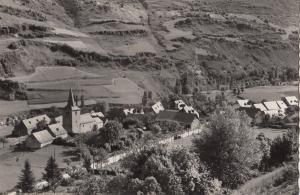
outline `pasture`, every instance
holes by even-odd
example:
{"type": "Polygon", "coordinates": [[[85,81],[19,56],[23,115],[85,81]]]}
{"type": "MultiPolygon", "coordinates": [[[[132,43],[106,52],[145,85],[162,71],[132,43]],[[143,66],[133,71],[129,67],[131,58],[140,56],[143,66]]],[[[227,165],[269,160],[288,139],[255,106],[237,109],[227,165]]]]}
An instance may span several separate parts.
{"type": "Polygon", "coordinates": [[[251,100],[255,102],[260,102],[264,99],[269,100],[267,101],[276,100],[280,100],[282,97],[287,96],[298,96],[298,87],[296,86],[259,86],[261,87],[247,88],[246,88],[243,94],[239,95],[242,98],[251,100]]]}
{"type": "Polygon", "coordinates": [[[138,85],[129,79],[125,78],[114,78],[113,74],[100,73],[100,75],[79,70],[72,67],[38,67],[33,74],[26,76],[13,78],[13,80],[24,83],[26,86],[28,99],[27,103],[30,105],[41,105],[50,106],[57,103],[66,102],[69,89],[72,88],[75,95],[79,96],[84,95],[84,99],[87,100],[106,101],[110,103],[131,104],[136,104],[141,102],[141,98],[143,94],[143,90],[138,87],[138,85]]]}
{"type": "Polygon", "coordinates": [[[12,189],[16,185],[19,176],[24,165],[25,160],[28,159],[31,164],[32,170],[34,175],[37,180],[41,178],[44,171],[44,168],[50,156],[55,154],[56,161],[59,167],[63,168],[67,166],[63,159],[73,158],[70,155],[70,151],[73,148],[51,145],[36,151],[32,152],[15,152],[9,151],[4,149],[0,150],[0,159],[1,157],[0,166],[0,181],[0,191],[6,191],[12,189]]]}

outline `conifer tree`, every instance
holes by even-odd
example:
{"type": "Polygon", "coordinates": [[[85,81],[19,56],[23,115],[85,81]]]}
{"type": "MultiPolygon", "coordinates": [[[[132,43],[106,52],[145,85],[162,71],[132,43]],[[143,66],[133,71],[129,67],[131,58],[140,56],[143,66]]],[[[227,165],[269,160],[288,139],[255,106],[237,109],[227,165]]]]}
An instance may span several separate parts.
{"type": "Polygon", "coordinates": [[[43,179],[47,180],[49,182],[54,182],[60,179],[61,175],[61,174],[58,168],[58,165],[57,165],[55,160],[53,156],[52,156],[48,159],[47,164],[45,169],[45,173],[43,175],[43,179]]]}
{"type": "Polygon", "coordinates": [[[31,170],[31,166],[28,160],[26,160],[24,165],[24,169],[20,172],[22,172],[19,178],[19,183],[18,181],[17,187],[22,190],[22,192],[28,193],[33,191],[34,187],[35,179],[32,171],[31,170]]]}

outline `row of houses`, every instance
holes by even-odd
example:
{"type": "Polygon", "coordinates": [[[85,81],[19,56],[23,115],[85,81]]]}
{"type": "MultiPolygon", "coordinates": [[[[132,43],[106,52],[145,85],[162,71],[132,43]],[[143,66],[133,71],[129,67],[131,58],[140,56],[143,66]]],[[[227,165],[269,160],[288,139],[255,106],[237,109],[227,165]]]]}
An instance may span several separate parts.
{"type": "Polygon", "coordinates": [[[279,117],[283,118],[286,116],[286,112],[288,107],[298,106],[298,101],[297,97],[293,96],[289,96],[287,97],[283,97],[282,100],[266,101],[265,101],[261,103],[251,103],[251,101],[247,99],[243,100],[237,100],[237,104],[238,104],[240,110],[245,110],[248,114],[250,117],[254,118],[257,113],[260,112],[271,117],[279,117]]]}

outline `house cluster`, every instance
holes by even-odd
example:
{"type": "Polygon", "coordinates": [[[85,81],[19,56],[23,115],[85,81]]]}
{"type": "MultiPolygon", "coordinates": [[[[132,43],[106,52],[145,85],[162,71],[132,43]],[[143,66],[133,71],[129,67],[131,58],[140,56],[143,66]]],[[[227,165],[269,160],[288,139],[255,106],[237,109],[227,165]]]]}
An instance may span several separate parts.
{"type": "Polygon", "coordinates": [[[173,103],[175,103],[175,109],[165,109],[162,104],[161,102],[158,102],[151,107],[153,111],[156,115],[156,121],[174,121],[179,123],[179,124],[187,129],[193,129],[191,130],[198,128],[200,124],[199,117],[199,113],[192,107],[187,105],[181,100],[177,100],[173,103]]]}
{"type": "Polygon", "coordinates": [[[251,103],[251,101],[247,99],[241,100],[237,100],[237,104],[238,104],[240,110],[245,110],[248,114],[250,117],[254,118],[257,113],[261,113],[265,116],[268,115],[271,117],[277,117],[284,118],[286,115],[286,111],[288,107],[297,107],[298,105],[298,101],[297,97],[293,96],[286,96],[288,97],[284,97],[280,100],[269,101],[265,101],[261,103],[251,103]]]}
{"type": "Polygon", "coordinates": [[[89,132],[103,127],[104,123],[104,115],[100,112],[93,112],[89,113],[81,114],[79,106],[75,103],[73,94],[71,88],[69,94],[68,102],[66,106],[63,110],[63,115],[55,118],[53,124],[50,118],[46,115],[42,115],[33,117],[28,119],[22,120],[13,133],[15,136],[20,136],[29,135],[25,142],[25,144],[28,148],[35,149],[41,148],[52,143],[55,139],[59,138],[66,139],[68,136],[68,134],[77,134],[89,132]],[[45,129],[36,131],[34,130],[38,129],[38,125],[42,120],[45,125],[45,129]]]}

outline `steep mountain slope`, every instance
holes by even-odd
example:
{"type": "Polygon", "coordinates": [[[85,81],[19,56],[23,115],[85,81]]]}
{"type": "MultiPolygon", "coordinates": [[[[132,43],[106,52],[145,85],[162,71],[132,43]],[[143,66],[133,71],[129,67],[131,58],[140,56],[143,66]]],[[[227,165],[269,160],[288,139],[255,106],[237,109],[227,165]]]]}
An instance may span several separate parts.
{"type": "Polygon", "coordinates": [[[0,5],[0,76],[4,77],[21,76],[31,73],[39,66],[72,66],[92,72],[104,70],[126,75],[144,87],[154,89],[150,86],[158,86],[155,92],[161,95],[167,94],[173,86],[176,78],[188,71],[190,76],[197,76],[193,81],[198,89],[202,89],[208,86],[215,88],[217,83],[229,84],[230,80],[260,79],[267,76],[268,71],[274,69],[283,73],[288,66],[296,69],[298,61],[298,0],[252,0],[248,1],[236,0],[225,1],[221,0],[74,0],[1,0],[0,5]],[[134,76],[130,70],[136,71],[141,77],[134,76]]]}

